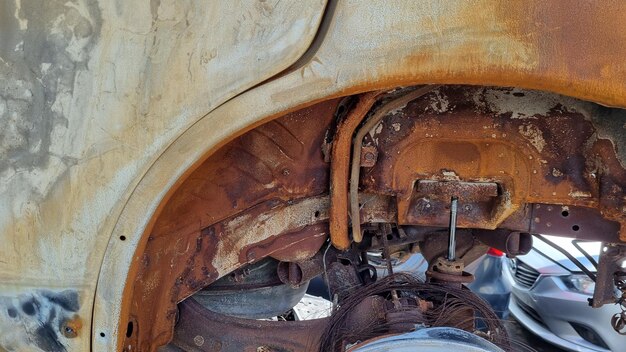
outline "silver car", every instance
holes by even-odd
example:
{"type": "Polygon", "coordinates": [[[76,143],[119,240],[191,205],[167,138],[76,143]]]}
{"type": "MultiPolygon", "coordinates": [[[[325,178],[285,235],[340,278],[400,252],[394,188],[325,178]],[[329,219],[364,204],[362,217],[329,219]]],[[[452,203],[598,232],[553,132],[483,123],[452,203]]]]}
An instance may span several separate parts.
{"type": "MultiPolygon", "coordinates": [[[[613,330],[609,323],[612,316],[620,311],[617,305],[607,305],[595,310],[589,306],[588,299],[592,296],[595,284],[571,261],[558,251],[539,239],[535,239],[531,252],[510,261],[504,270],[504,279],[511,284],[512,290],[509,306],[510,312],[523,326],[541,338],[562,348],[573,351],[624,351],[626,344],[626,337],[620,335],[613,330]]],[[[597,261],[601,248],[601,242],[581,242],[573,243],[572,239],[549,236],[544,237],[560,246],[579,260],[589,271],[595,271],[594,267],[576,247],[576,243],[597,261]]]]}

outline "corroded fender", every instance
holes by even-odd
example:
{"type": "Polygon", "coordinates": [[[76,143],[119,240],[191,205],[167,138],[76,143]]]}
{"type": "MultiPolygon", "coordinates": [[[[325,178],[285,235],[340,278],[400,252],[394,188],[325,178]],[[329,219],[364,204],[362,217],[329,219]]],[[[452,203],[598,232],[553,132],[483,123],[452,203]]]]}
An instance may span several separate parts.
{"type": "MultiPolygon", "coordinates": [[[[240,93],[288,68],[306,51],[315,36],[326,5],[324,0],[286,1],[115,1],[103,0],[49,1],[9,0],[0,2],[0,208],[0,350],[88,351],[90,347],[92,310],[98,275],[108,241],[122,209],[132,191],[153,163],[174,140],[210,111],[240,93]],[[44,289],[51,290],[51,295],[69,290],[72,299],[70,310],[62,302],[39,293],[44,289]],[[81,328],[74,323],[75,318],[82,321],[81,328]],[[64,331],[67,322],[73,332],[64,331]]],[[[94,350],[103,351],[103,347],[94,345],[94,350]]]]}
{"type": "MultiPolygon", "coordinates": [[[[11,320],[7,302],[18,307],[25,297],[40,295],[41,290],[76,291],[79,309],[66,315],[83,319],[82,326],[93,326],[92,349],[98,351],[119,350],[129,308],[124,298],[134,274],[153,219],[178,182],[220,145],[264,121],[324,98],[395,86],[425,83],[454,83],[511,86],[549,91],[626,108],[626,23],[622,18],[626,4],[620,1],[582,2],[575,6],[569,1],[394,1],[332,2],[325,11],[324,1],[288,2],[270,1],[230,2],[158,1],[81,1],[60,3],[17,1],[0,5],[2,33],[0,40],[0,120],[5,128],[0,133],[0,292],[0,321],[12,327],[0,331],[1,347],[38,350],[37,334],[24,319],[11,320]]],[[[77,338],[55,333],[63,349],[80,351],[89,350],[88,329],[78,329],[77,338]]]]}

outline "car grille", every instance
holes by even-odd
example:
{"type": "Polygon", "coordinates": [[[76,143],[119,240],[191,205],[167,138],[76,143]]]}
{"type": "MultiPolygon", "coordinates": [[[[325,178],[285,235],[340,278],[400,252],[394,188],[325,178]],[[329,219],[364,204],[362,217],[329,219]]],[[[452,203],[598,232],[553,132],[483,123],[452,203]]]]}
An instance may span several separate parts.
{"type": "Polygon", "coordinates": [[[540,274],[534,269],[528,265],[516,258],[516,267],[514,271],[514,278],[516,282],[520,285],[528,288],[532,286],[536,281],[540,274]]]}

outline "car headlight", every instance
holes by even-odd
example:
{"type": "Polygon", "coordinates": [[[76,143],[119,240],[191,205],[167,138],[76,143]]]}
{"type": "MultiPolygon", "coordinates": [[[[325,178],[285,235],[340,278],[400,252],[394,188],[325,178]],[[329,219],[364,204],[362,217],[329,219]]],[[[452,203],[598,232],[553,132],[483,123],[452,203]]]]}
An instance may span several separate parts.
{"type": "Polygon", "coordinates": [[[569,290],[575,292],[586,294],[592,296],[595,288],[595,282],[588,277],[587,275],[583,274],[576,274],[574,275],[566,276],[561,278],[564,283],[569,290]]]}

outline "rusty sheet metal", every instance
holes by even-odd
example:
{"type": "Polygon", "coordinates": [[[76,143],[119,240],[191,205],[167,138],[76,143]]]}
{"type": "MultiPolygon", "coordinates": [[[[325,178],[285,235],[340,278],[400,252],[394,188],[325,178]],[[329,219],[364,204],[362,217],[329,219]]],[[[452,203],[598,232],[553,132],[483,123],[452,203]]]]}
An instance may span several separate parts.
{"type": "Polygon", "coordinates": [[[625,259],[626,261],[626,246],[623,244],[605,244],[606,248],[600,255],[597,271],[598,275],[595,281],[597,286],[595,287],[591,307],[598,308],[605,304],[615,303],[615,287],[618,282],[624,279],[623,274],[617,276],[618,273],[623,273],[624,269],[622,264],[625,259]]]}
{"type": "MultiPolygon", "coordinates": [[[[361,150],[363,143],[363,139],[368,132],[386,115],[391,112],[404,107],[409,102],[422,96],[436,87],[434,86],[424,86],[408,92],[402,92],[400,96],[392,98],[391,100],[383,103],[383,105],[376,109],[364,124],[356,132],[354,139],[352,151],[352,161],[350,166],[349,183],[349,197],[350,207],[349,209],[351,218],[358,219],[360,206],[358,197],[358,193],[360,180],[360,168],[361,150]]],[[[352,237],[355,242],[361,242],[363,236],[360,226],[360,222],[356,221],[352,223],[352,237]]],[[[347,237],[343,241],[350,241],[347,237]]],[[[334,236],[332,240],[337,240],[334,236]]]]}
{"type": "Polygon", "coordinates": [[[304,260],[298,244],[303,244],[303,252],[311,255],[316,252],[323,241],[328,235],[327,226],[311,226],[328,220],[328,195],[289,202],[267,201],[251,208],[247,211],[193,233],[178,235],[174,238],[160,237],[149,243],[159,251],[155,254],[147,253],[142,258],[142,269],[135,284],[133,305],[131,309],[131,317],[138,322],[138,345],[131,348],[149,349],[167,343],[170,338],[175,317],[176,304],[221,277],[246,264],[256,262],[275,253],[289,251],[293,257],[280,256],[285,260],[304,260]],[[311,238],[316,242],[316,238],[321,239],[314,251],[309,247],[311,238]],[[154,306],[161,309],[145,309],[154,306]],[[163,291],[157,287],[167,287],[163,291]],[[313,234],[310,230],[318,230],[313,234]]]}
{"type": "Polygon", "coordinates": [[[307,230],[305,226],[328,218],[328,196],[310,200],[305,204],[307,212],[279,212],[282,209],[304,205],[293,200],[328,193],[328,164],[323,161],[321,148],[327,128],[331,122],[338,100],[331,100],[287,115],[262,126],[240,137],[212,156],[188,178],[170,200],[155,225],[143,254],[132,296],[130,318],[137,321],[136,335],[126,341],[133,347],[147,350],[168,342],[171,337],[176,303],[238,266],[261,258],[272,253],[282,260],[290,259],[297,260],[318,249],[328,232],[327,228],[311,228],[307,230]],[[272,237],[282,232],[286,236],[277,241],[272,237]],[[288,247],[298,242],[299,251],[288,247]],[[162,309],[145,309],[145,307],[162,307],[162,309]]]}
{"type": "MultiPolygon", "coordinates": [[[[289,3],[279,1],[251,2],[112,1],[100,0],[37,1],[7,0],[1,2],[0,92],[0,290],[2,296],[30,295],[39,290],[71,289],[79,293],[85,329],[75,338],[61,341],[64,349],[75,351],[118,351],[114,324],[123,296],[102,298],[95,289],[110,290],[118,282],[123,286],[134,256],[113,254],[112,264],[124,268],[125,274],[99,275],[110,242],[118,241],[133,252],[137,249],[129,234],[112,234],[121,213],[139,182],[154,163],[175,140],[216,107],[288,68],[306,51],[317,32],[326,4],[324,0],[289,3]],[[104,317],[92,324],[96,295],[103,306],[104,317]],[[113,281],[99,286],[98,279],[113,281]]],[[[10,317],[0,313],[0,350],[37,350],[36,325],[18,342],[8,341],[21,335],[20,326],[10,317]]],[[[136,224],[153,216],[144,203],[142,215],[131,217],[136,224]]],[[[153,198],[158,192],[149,191],[142,194],[153,198]]],[[[227,134],[223,125],[212,129],[227,134]]],[[[162,179],[170,178],[159,172],[162,179]]]]}
{"type": "MultiPolygon", "coordinates": [[[[442,206],[442,221],[437,213],[425,222],[412,204],[416,180],[496,183],[499,188],[497,200],[491,203],[484,222],[473,223],[474,216],[460,216],[461,225],[486,228],[500,224],[522,231],[530,230],[530,212],[527,202],[554,202],[602,209],[605,217],[621,219],[613,206],[624,201],[616,187],[622,187],[619,158],[615,156],[616,142],[612,139],[599,139],[591,116],[585,115],[592,105],[549,94],[508,89],[487,89],[472,87],[443,87],[389,115],[366,138],[366,142],[379,150],[379,157],[374,167],[362,169],[361,221],[447,226],[447,214],[442,206]],[[600,179],[613,198],[602,201],[605,194],[595,182],[600,179]]],[[[141,256],[130,307],[130,319],[137,326],[136,333],[126,341],[134,348],[149,350],[170,340],[178,302],[237,267],[269,255],[285,261],[301,260],[318,248],[329,231],[324,223],[335,209],[327,196],[330,166],[324,162],[321,149],[338,102],[333,100],[308,107],[250,131],[218,151],[194,172],[181,186],[164,209],[141,256]]]]}
{"type": "MultiPolygon", "coordinates": [[[[624,191],[626,184],[624,166],[618,162],[617,152],[625,145],[623,135],[618,131],[613,135],[606,131],[600,136],[594,120],[602,118],[592,104],[546,93],[523,91],[505,88],[448,87],[440,88],[426,99],[413,102],[404,109],[386,117],[370,134],[368,143],[378,148],[379,156],[376,166],[363,170],[362,185],[364,191],[397,195],[398,221],[402,223],[446,226],[447,218],[444,202],[429,201],[430,207],[417,203],[424,198],[415,198],[414,183],[419,180],[486,182],[498,183],[500,195],[490,204],[468,210],[461,205],[458,222],[460,227],[495,228],[510,215],[523,208],[525,203],[554,203],[599,208],[604,217],[626,224],[624,191]]],[[[611,118],[626,122],[626,111],[618,115],[613,114],[611,118]]],[[[621,238],[626,238],[626,226],[622,226],[621,238]]]]}
{"type": "MultiPolygon", "coordinates": [[[[494,214],[492,210],[508,206],[501,198],[497,198],[498,194],[498,184],[494,182],[472,182],[452,181],[418,180],[416,186],[409,202],[409,210],[406,219],[407,223],[430,224],[440,224],[443,215],[449,212],[450,201],[452,196],[458,197],[461,205],[457,212],[464,219],[470,219],[475,223],[488,224],[493,221],[494,214]]],[[[507,212],[499,215],[507,219],[513,214],[507,212]]]]}
{"type": "MultiPolygon", "coordinates": [[[[131,346],[131,350],[139,347],[149,349],[169,342],[176,313],[176,304],[226,274],[246,264],[256,262],[268,256],[283,261],[293,262],[306,260],[316,254],[329,236],[328,226],[330,207],[329,195],[325,194],[296,200],[280,201],[273,199],[252,207],[232,217],[189,234],[174,238],[164,236],[153,239],[149,243],[156,253],[147,253],[143,256],[141,271],[135,284],[130,320],[138,328],[136,333],[126,339],[125,346],[131,346]],[[162,285],[170,285],[168,290],[157,290],[155,281],[162,285]],[[157,304],[161,309],[145,309],[148,303],[157,304]]],[[[363,212],[366,217],[381,220],[394,218],[396,214],[385,214],[383,204],[392,205],[385,198],[364,196],[369,202],[364,205],[363,212]]]]}
{"type": "Polygon", "coordinates": [[[471,2],[414,2],[392,1],[397,6],[389,6],[389,1],[364,6],[342,5],[334,15],[347,21],[335,21],[328,31],[334,34],[332,42],[317,55],[317,59],[327,63],[347,55],[353,63],[360,57],[368,60],[362,65],[352,65],[355,71],[375,67],[376,74],[369,72],[355,85],[346,87],[345,92],[352,93],[385,87],[428,83],[512,86],[550,91],[598,102],[605,105],[626,107],[626,87],[623,83],[626,75],[626,68],[621,58],[626,54],[626,29],[620,16],[626,9],[626,5],[620,1],[590,2],[573,7],[568,0],[543,1],[535,0],[520,2],[479,0],[471,2]],[[355,30],[364,26],[362,16],[373,16],[388,20],[369,23],[368,31],[355,30]],[[377,50],[386,50],[385,54],[354,51],[354,46],[363,47],[366,43],[377,50]],[[414,26],[425,22],[429,23],[418,31],[414,26]],[[371,32],[379,33],[380,41],[372,38],[371,32]],[[411,49],[403,50],[397,44],[405,44],[411,49]],[[417,31],[423,40],[415,40],[417,31]],[[388,15],[395,16],[394,20],[388,19],[388,15]],[[389,60],[395,54],[398,59],[389,60]],[[394,33],[391,40],[388,33],[394,33]]]}
{"type": "Polygon", "coordinates": [[[542,234],[547,233],[554,235],[612,243],[619,242],[620,227],[620,223],[615,221],[607,221],[597,209],[568,206],[563,205],[561,206],[546,204],[533,204],[532,209],[532,216],[531,227],[529,232],[537,234],[542,234]]]}
{"type": "Polygon", "coordinates": [[[498,184],[491,182],[472,182],[450,181],[418,180],[416,186],[416,192],[426,195],[432,195],[444,198],[458,197],[460,201],[469,201],[486,200],[498,196],[498,184]]]}
{"type": "Polygon", "coordinates": [[[307,260],[315,255],[326,241],[330,233],[327,221],[328,217],[328,201],[321,200],[321,207],[317,208],[316,204],[309,203],[313,208],[304,210],[309,214],[313,213],[311,219],[311,225],[306,225],[283,235],[279,238],[274,238],[254,244],[255,255],[265,256],[269,256],[280,261],[289,262],[302,261],[307,260]],[[316,223],[323,220],[324,222],[316,223]]]}
{"type": "Polygon", "coordinates": [[[257,203],[278,197],[284,200],[323,193],[328,189],[328,166],[322,159],[321,147],[327,127],[330,125],[338,100],[331,100],[290,114],[260,126],[222,148],[204,163],[190,176],[172,197],[156,222],[151,237],[170,236],[174,233],[193,231],[218,222],[257,203]]]}
{"type": "Polygon", "coordinates": [[[340,249],[346,249],[350,246],[350,241],[348,229],[349,224],[348,213],[349,208],[348,203],[348,186],[352,141],[355,130],[374,104],[377,98],[382,92],[370,92],[359,97],[359,100],[355,107],[349,113],[344,120],[339,121],[333,141],[331,153],[331,174],[330,191],[331,203],[330,224],[331,238],[334,246],[340,249]]]}

